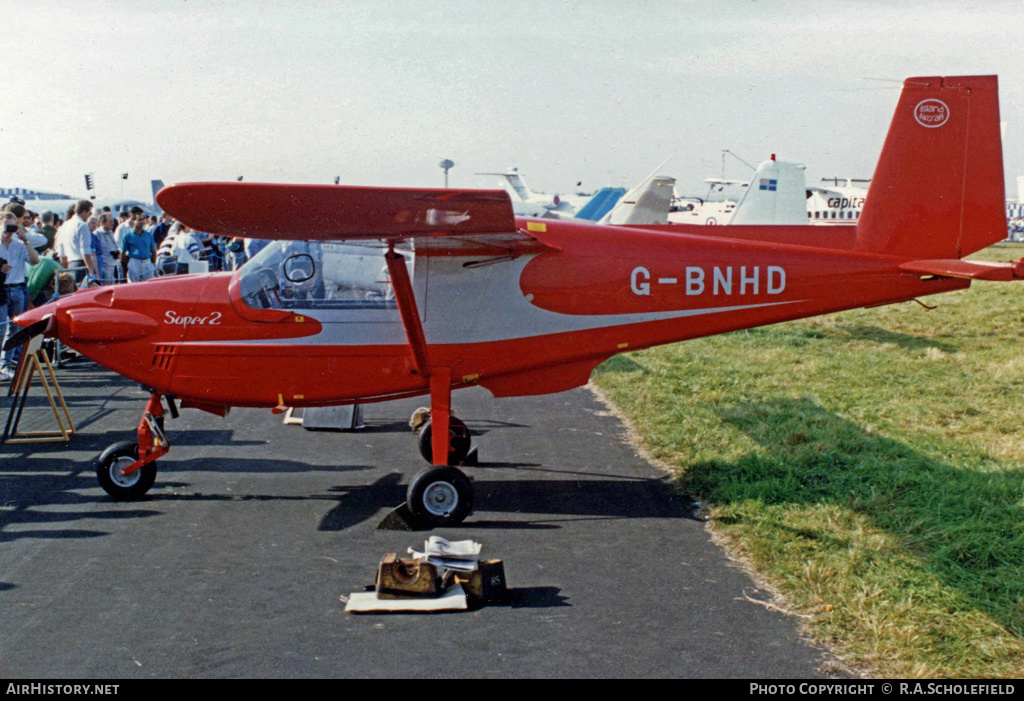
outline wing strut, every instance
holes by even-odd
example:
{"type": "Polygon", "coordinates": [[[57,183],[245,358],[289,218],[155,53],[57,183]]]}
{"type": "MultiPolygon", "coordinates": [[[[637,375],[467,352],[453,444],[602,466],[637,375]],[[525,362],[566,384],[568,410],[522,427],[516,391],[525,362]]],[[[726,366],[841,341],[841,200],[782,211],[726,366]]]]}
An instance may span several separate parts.
{"type": "Polygon", "coordinates": [[[418,373],[429,381],[431,405],[431,419],[432,461],[434,465],[446,465],[448,460],[451,398],[451,368],[431,367],[427,352],[426,342],[404,256],[394,251],[392,242],[385,256],[386,262],[397,303],[413,356],[414,364],[418,373]]]}
{"type": "Polygon", "coordinates": [[[394,244],[391,243],[385,257],[392,285],[405,330],[412,350],[414,363],[417,371],[422,377],[426,378],[430,376],[431,372],[426,350],[426,343],[415,299],[404,256],[394,251],[394,244]]]}

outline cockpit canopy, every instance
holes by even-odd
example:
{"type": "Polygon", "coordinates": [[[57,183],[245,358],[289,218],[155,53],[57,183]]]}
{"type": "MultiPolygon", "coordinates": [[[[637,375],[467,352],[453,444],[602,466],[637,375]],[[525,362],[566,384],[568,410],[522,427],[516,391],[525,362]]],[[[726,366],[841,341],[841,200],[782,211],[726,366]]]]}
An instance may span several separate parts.
{"type": "MultiPolygon", "coordinates": [[[[378,242],[357,243],[324,241],[272,241],[239,270],[239,287],[243,302],[254,309],[388,309],[396,306],[384,255],[387,250],[378,242]]],[[[400,251],[409,265],[413,253],[400,251]]]]}

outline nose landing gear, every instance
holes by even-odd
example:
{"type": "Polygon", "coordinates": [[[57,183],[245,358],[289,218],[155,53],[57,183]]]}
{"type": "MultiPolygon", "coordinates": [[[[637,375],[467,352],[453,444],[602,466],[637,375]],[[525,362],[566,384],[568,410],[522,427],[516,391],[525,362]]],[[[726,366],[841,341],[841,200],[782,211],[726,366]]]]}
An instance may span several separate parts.
{"type": "Polygon", "coordinates": [[[123,441],[111,445],[101,454],[97,466],[97,478],[104,490],[116,501],[131,501],[139,499],[151,488],[155,481],[157,469],[154,461],[135,469],[129,473],[124,472],[139,462],[137,442],[131,441],[123,441]]]}
{"type": "MultiPolygon", "coordinates": [[[[145,411],[137,429],[137,442],[123,441],[111,445],[101,454],[96,467],[98,481],[105,491],[116,501],[131,501],[141,499],[154,484],[157,471],[156,460],[169,452],[170,444],[163,429],[164,414],[160,394],[153,392],[150,397],[145,411]]],[[[172,400],[168,398],[172,416],[177,414],[172,400]]]]}

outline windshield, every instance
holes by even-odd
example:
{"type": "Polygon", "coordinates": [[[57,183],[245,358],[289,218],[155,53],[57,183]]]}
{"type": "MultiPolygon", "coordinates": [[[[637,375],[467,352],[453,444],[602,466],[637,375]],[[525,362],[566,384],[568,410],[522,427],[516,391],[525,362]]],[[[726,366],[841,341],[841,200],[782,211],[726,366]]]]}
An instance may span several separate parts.
{"type": "MultiPolygon", "coordinates": [[[[239,273],[239,286],[243,302],[254,309],[388,309],[396,306],[384,255],[385,250],[380,243],[359,244],[348,242],[272,241],[242,267],[239,273]]],[[[403,252],[408,266],[412,253],[403,252]]]]}

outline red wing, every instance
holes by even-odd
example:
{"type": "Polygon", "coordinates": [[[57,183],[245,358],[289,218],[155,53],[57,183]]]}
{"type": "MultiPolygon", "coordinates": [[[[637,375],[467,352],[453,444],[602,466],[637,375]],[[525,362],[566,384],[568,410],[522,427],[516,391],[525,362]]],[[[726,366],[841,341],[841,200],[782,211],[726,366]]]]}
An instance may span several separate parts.
{"type": "Polygon", "coordinates": [[[324,239],[394,239],[429,236],[473,236],[494,234],[515,235],[517,230],[509,195],[502,190],[436,190],[307,185],[235,183],[185,183],[164,188],[156,195],[157,203],[172,217],[201,232],[250,238],[303,240],[324,239]]]}

